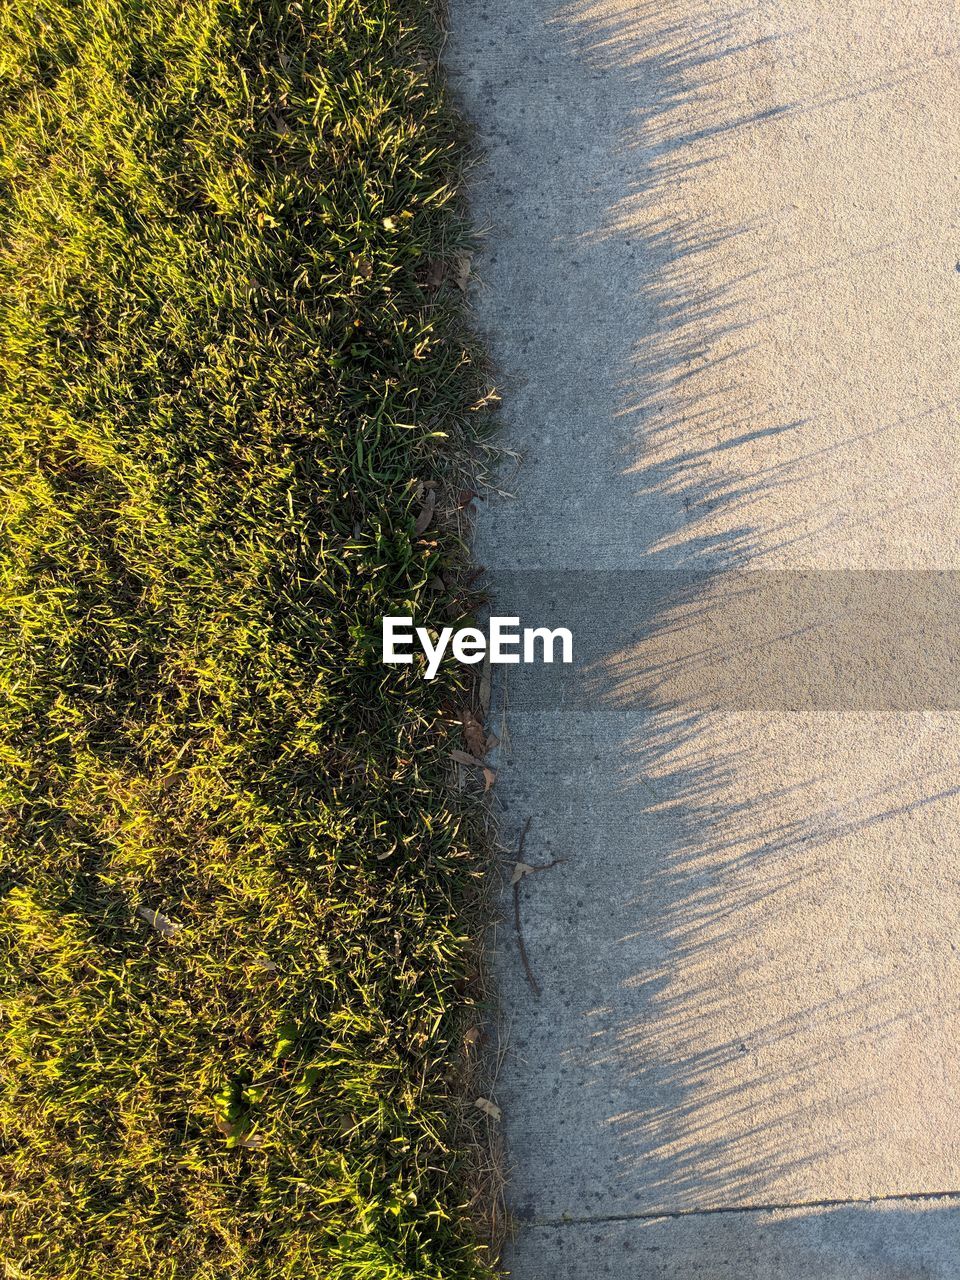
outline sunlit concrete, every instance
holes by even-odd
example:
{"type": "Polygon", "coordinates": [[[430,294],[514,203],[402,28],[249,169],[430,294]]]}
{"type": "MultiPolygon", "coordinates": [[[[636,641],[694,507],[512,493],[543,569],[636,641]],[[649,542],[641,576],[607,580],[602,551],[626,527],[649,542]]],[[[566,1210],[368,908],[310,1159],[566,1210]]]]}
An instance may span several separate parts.
{"type": "MultiPolygon", "coordinates": [[[[736,586],[745,570],[841,575],[855,597],[863,570],[898,570],[919,613],[933,570],[960,571],[960,69],[960,10],[942,0],[786,0],[741,7],[724,0],[646,0],[560,6],[540,0],[452,0],[447,61],[453,85],[487,155],[472,180],[473,215],[485,234],[473,299],[501,377],[505,442],[525,459],[499,476],[514,498],[487,502],[477,530],[477,556],[492,570],[597,570],[611,618],[623,611],[628,570],[693,571],[700,586],[681,600],[660,599],[648,629],[601,656],[605,677],[593,695],[506,700],[497,790],[506,844],[531,817],[525,860],[566,860],[522,884],[523,933],[541,997],[530,988],[507,911],[495,951],[505,1055],[497,1087],[510,1161],[509,1203],[519,1228],[508,1259],[518,1280],[588,1276],[945,1277],[960,1274],[952,1203],[885,1199],[960,1191],[960,680],[935,699],[912,663],[877,664],[868,697],[825,700],[807,686],[768,701],[751,681],[754,617],[738,649],[736,586]],[[806,1206],[767,1231],[756,1206],[806,1206]]],[[[797,642],[793,613],[774,596],[761,645],[771,672],[769,641],[797,642]]],[[[856,622],[865,668],[891,642],[889,608],[882,628],[856,622]]],[[[554,607],[531,576],[530,614],[554,607]]]]}

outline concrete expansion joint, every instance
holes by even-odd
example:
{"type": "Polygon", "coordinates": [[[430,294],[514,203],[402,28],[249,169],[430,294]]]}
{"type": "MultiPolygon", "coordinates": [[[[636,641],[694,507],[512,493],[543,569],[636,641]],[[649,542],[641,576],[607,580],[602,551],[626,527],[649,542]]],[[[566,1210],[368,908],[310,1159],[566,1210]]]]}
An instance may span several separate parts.
{"type": "Polygon", "coordinates": [[[637,1221],[652,1221],[736,1214],[756,1214],[841,1208],[855,1206],[869,1206],[887,1203],[960,1201],[960,1188],[925,1192],[905,1192],[865,1198],[833,1198],[805,1201],[714,1206],[700,1209],[655,1210],[626,1213],[578,1216],[568,1215],[553,1219],[536,1218],[525,1224],[530,1227],[547,1228],[567,1226],[584,1226],[637,1221]]]}

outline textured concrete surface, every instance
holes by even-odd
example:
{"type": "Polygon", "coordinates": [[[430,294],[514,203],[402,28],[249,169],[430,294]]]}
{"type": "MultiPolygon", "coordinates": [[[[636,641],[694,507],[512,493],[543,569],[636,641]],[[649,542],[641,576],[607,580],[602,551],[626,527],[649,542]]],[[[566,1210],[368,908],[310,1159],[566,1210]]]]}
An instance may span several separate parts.
{"type": "Polygon", "coordinates": [[[499,688],[505,734],[497,789],[507,840],[531,817],[526,860],[566,859],[522,884],[523,933],[542,996],[529,989],[507,912],[496,951],[506,1052],[498,1085],[510,1161],[509,1201],[519,1227],[507,1261],[516,1277],[943,1277],[960,1275],[957,1207],[936,1195],[960,1191],[960,859],[960,702],[933,697],[912,656],[886,661],[901,606],[869,603],[882,569],[905,595],[904,628],[916,631],[931,582],[960,569],[958,394],[960,390],[960,10],[942,0],[783,0],[740,7],[728,0],[615,0],[559,6],[546,0],[452,0],[448,68],[488,157],[473,182],[474,215],[486,232],[475,305],[501,373],[506,440],[525,460],[501,481],[516,497],[489,503],[478,526],[478,553],[494,575],[529,571],[528,614],[555,609],[554,572],[592,574],[599,618],[590,656],[605,678],[518,700],[499,688]],[[861,602],[837,627],[828,664],[836,691],[845,688],[843,648],[855,640],[870,696],[825,698],[816,678],[817,633],[769,577],[739,630],[743,575],[776,572],[861,602]],[[640,570],[682,577],[683,592],[653,594],[642,623],[612,643],[640,570]],[[761,695],[778,671],[777,645],[805,647],[815,675],[772,700],[761,695]]]}
{"type": "Polygon", "coordinates": [[[621,1280],[625,1275],[638,1280],[831,1280],[955,1280],[960,1256],[960,1207],[944,1200],[927,1203],[900,1200],[868,1205],[826,1207],[815,1211],[803,1210],[738,1212],[667,1219],[624,1221],[531,1228],[522,1273],[526,1280],[621,1280]]]}

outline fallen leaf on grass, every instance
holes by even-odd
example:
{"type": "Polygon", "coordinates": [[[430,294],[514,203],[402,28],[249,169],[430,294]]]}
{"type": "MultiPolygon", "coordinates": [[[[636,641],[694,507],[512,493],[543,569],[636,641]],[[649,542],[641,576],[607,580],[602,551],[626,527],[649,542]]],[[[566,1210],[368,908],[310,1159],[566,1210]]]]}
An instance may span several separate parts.
{"type": "Polygon", "coordinates": [[[426,531],[430,524],[432,519],[436,503],[436,493],[434,489],[428,489],[425,495],[423,505],[414,526],[416,535],[420,535],[426,531]]]}
{"type": "Polygon", "coordinates": [[[457,256],[454,262],[454,276],[455,282],[461,291],[466,291],[470,276],[472,260],[472,254],[468,252],[461,252],[457,256]]]}
{"type": "Polygon", "coordinates": [[[502,1114],[501,1109],[493,1102],[489,1099],[481,1096],[476,1098],[474,1105],[479,1109],[496,1121],[500,1121],[502,1114]]]}
{"type": "Polygon", "coordinates": [[[480,1039],[481,1034],[479,1027],[471,1027],[464,1033],[463,1042],[466,1047],[470,1047],[476,1044],[480,1039]]]}
{"type": "Polygon", "coordinates": [[[445,271],[443,263],[438,260],[433,260],[429,264],[424,281],[425,286],[430,289],[434,290],[438,289],[444,278],[445,271]]]}
{"type": "Polygon", "coordinates": [[[496,780],[496,771],[488,766],[484,765],[482,761],[459,749],[453,749],[450,753],[450,757],[456,762],[465,766],[482,769],[484,777],[484,792],[488,792],[494,785],[496,780]]]}
{"type": "Polygon", "coordinates": [[[182,926],[177,922],[158,911],[142,906],[137,909],[137,914],[159,933],[166,937],[174,936],[182,926]]]}
{"type": "Polygon", "coordinates": [[[482,724],[473,711],[466,707],[461,712],[461,721],[463,729],[463,735],[467,751],[473,756],[479,759],[486,753],[486,735],[482,724]]]}

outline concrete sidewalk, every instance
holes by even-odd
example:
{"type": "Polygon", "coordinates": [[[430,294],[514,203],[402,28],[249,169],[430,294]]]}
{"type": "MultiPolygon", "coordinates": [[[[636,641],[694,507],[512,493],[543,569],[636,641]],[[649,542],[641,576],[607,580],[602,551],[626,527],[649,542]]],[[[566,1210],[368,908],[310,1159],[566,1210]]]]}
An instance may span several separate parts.
{"type": "MultiPolygon", "coordinates": [[[[684,571],[685,588],[621,646],[601,656],[602,685],[507,702],[498,788],[505,840],[532,818],[525,859],[567,861],[522,883],[523,933],[542,996],[535,997],[520,962],[508,912],[496,955],[507,1053],[498,1085],[511,1166],[509,1200],[519,1228],[507,1260],[517,1280],[618,1277],[907,1278],[960,1276],[960,677],[934,700],[909,661],[836,707],[805,687],[783,699],[704,692],[703,668],[751,671],[734,626],[743,571],[784,570],[843,579],[854,597],[862,570],[898,570],[920,611],[933,570],[960,570],[960,10],[942,0],[768,0],[743,9],[726,0],[641,0],[559,6],[540,0],[452,0],[448,68],[488,157],[472,186],[476,222],[487,229],[475,305],[502,377],[506,442],[525,456],[509,501],[491,502],[478,530],[478,557],[493,570],[596,571],[613,619],[639,570],[684,571]],[[722,645],[702,638],[722,613],[722,645]]],[[[793,616],[774,599],[764,615],[785,633],[793,616]]],[[[552,608],[531,574],[530,615],[552,608]]]]}

